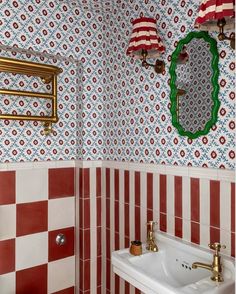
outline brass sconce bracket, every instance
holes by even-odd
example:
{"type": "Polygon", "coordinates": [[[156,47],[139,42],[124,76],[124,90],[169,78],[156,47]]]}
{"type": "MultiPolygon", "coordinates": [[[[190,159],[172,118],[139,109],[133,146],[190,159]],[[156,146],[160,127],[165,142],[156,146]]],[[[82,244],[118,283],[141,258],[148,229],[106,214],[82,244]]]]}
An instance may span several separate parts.
{"type": "Polygon", "coordinates": [[[146,61],[147,55],[147,51],[143,50],[142,51],[142,66],[146,67],[149,66],[154,67],[154,69],[157,74],[161,74],[165,69],[165,65],[164,61],[162,61],[158,59],[156,60],[155,64],[151,64],[146,61]]]}
{"type": "Polygon", "coordinates": [[[217,25],[219,28],[220,34],[219,32],[218,39],[221,41],[225,40],[229,40],[230,42],[230,44],[231,48],[235,50],[235,34],[233,34],[233,37],[229,37],[225,35],[224,31],[224,27],[226,24],[225,18],[221,18],[223,19],[218,20],[217,25]]]}

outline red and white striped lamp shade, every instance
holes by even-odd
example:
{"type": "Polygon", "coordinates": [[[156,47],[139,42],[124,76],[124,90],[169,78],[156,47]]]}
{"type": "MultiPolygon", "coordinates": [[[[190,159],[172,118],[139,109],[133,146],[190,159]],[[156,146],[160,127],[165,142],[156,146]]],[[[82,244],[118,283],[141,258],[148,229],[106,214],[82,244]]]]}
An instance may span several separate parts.
{"type": "Polygon", "coordinates": [[[217,21],[224,18],[226,21],[226,25],[225,23],[224,29],[228,30],[234,28],[235,16],[235,12],[234,8],[235,4],[235,0],[202,0],[201,4],[199,9],[198,16],[195,22],[195,28],[203,30],[212,31],[218,30],[217,21]]]}
{"type": "Polygon", "coordinates": [[[147,58],[155,58],[159,56],[163,53],[165,52],[165,47],[157,33],[156,19],[144,17],[140,17],[142,18],[135,19],[132,23],[133,23],[133,30],[131,36],[130,42],[126,54],[137,59],[142,59],[143,55],[142,54],[144,49],[147,53],[146,59],[147,58]]]}

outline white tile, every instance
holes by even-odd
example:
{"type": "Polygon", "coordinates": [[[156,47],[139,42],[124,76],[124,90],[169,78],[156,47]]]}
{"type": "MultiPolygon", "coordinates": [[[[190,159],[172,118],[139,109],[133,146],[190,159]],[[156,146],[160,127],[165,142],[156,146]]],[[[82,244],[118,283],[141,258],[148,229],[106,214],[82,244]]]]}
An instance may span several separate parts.
{"type": "Polygon", "coordinates": [[[3,294],[12,294],[16,293],[15,288],[15,272],[11,272],[13,273],[3,274],[5,275],[0,275],[0,293],[3,294]]]}
{"type": "Polygon", "coordinates": [[[91,261],[91,265],[90,270],[91,270],[90,277],[90,285],[91,293],[96,293],[95,289],[97,289],[97,261],[95,260],[96,261],[91,261]]]}
{"type": "Polygon", "coordinates": [[[140,175],[140,197],[141,215],[141,222],[140,220],[141,228],[141,240],[146,241],[147,227],[147,188],[147,173],[145,172],[141,172],[140,175]]]}
{"type": "Polygon", "coordinates": [[[220,229],[223,230],[231,231],[231,183],[229,182],[222,181],[220,184],[220,229]]]}
{"type": "Polygon", "coordinates": [[[160,206],[159,208],[160,200],[160,192],[159,194],[160,188],[160,178],[159,174],[155,173],[153,175],[153,219],[159,223],[159,218],[160,206]]]}
{"type": "Polygon", "coordinates": [[[200,244],[201,246],[209,249],[208,245],[210,242],[210,227],[205,225],[200,224],[200,244]]]}
{"type": "Polygon", "coordinates": [[[46,169],[28,169],[24,170],[17,170],[16,173],[16,199],[17,203],[22,203],[39,201],[48,199],[48,170],[46,169]]]}
{"type": "Polygon", "coordinates": [[[48,263],[48,293],[52,293],[57,291],[71,287],[75,285],[75,258],[74,256],[62,259],[48,263]]]}
{"type": "Polygon", "coordinates": [[[220,240],[221,244],[226,246],[226,249],[221,249],[221,253],[224,254],[231,256],[231,232],[223,230],[220,230],[220,240]]]}
{"type": "Polygon", "coordinates": [[[19,270],[35,266],[49,262],[48,261],[48,235],[47,231],[42,233],[28,235],[16,238],[16,270],[19,270]]]}
{"type": "Polygon", "coordinates": [[[191,242],[191,224],[190,220],[183,220],[183,239],[187,241],[191,242]]]}
{"type": "Polygon", "coordinates": [[[62,228],[71,227],[75,226],[75,197],[66,197],[64,198],[52,199],[48,201],[48,226],[49,230],[54,230],[62,228]]]}
{"type": "Polygon", "coordinates": [[[125,202],[124,197],[124,170],[119,170],[119,201],[120,203],[124,203],[125,202]]]}
{"type": "Polygon", "coordinates": [[[110,196],[111,200],[114,199],[115,192],[114,188],[115,190],[114,183],[114,169],[110,169],[110,196]]]}
{"type": "Polygon", "coordinates": [[[175,220],[174,216],[168,215],[167,216],[167,233],[173,236],[175,236],[175,220]]]}
{"type": "Polygon", "coordinates": [[[0,240],[4,240],[8,239],[15,238],[16,234],[16,205],[1,205],[0,208],[0,240]]]}
{"type": "MultiPolygon", "coordinates": [[[[124,239],[125,234],[124,229],[124,205],[123,203],[119,203],[119,241],[120,249],[124,248],[125,244],[124,239]]],[[[107,242],[103,242],[101,243],[105,243],[107,242]]]]}

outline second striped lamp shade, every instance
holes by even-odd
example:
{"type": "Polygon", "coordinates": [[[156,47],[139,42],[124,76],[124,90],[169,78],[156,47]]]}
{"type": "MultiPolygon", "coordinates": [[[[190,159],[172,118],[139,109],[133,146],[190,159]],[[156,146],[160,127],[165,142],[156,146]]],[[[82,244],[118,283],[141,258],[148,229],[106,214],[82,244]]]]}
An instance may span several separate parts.
{"type": "Polygon", "coordinates": [[[126,53],[130,56],[139,59],[143,59],[143,53],[145,52],[147,58],[155,58],[159,56],[166,50],[160,38],[157,33],[156,19],[144,17],[133,20],[133,29],[130,40],[128,48],[126,53]]]}
{"type": "Polygon", "coordinates": [[[234,29],[235,25],[235,0],[202,0],[200,5],[198,14],[197,18],[195,22],[195,28],[205,31],[219,31],[220,33],[218,36],[219,40],[226,40],[226,39],[231,41],[231,47],[233,47],[235,41],[234,37],[232,38],[227,37],[224,33],[224,30],[230,30],[234,29]]]}

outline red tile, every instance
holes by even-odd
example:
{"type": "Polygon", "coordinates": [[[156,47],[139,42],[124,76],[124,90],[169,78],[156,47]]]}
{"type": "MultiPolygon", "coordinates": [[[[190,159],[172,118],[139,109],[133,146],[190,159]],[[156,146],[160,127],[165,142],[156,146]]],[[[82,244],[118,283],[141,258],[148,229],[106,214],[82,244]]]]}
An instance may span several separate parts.
{"type": "Polygon", "coordinates": [[[195,222],[199,222],[200,220],[200,190],[199,179],[195,178],[191,178],[191,184],[190,182],[191,187],[190,191],[191,195],[191,220],[195,222]]]}
{"type": "Polygon", "coordinates": [[[115,200],[119,201],[119,170],[117,169],[115,169],[114,174],[114,186],[115,196],[115,200]]]}
{"type": "Polygon", "coordinates": [[[48,242],[49,242],[48,246],[49,250],[49,261],[52,261],[60,259],[74,255],[74,227],[70,227],[72,228],[68,228],[51,231],[49,233],[49,238],[48,242]],[[56,236],[61,233],[64,234],[66,238],[66,243],[63,245],[57,245],[55,241],[56,240],[56,236]]]}
{"type": "Polygon", "coordinates": [[[153,210],[151,209],[147,209],[147,222],[150,221],[154,220],[153,219],[153,210]]]}
{"type": "Polygon", "coordinates": [[[130,284],[127,282],[125,282],[125,294],[129,294],[130,292],[130,284]]]}
{"type": "Polygon", "coordinates": [[[192,242],[196,244],[200,244],[200,225],[199,223],[191,222],[191,242],[192,242]]]}
{"type": "Polygon", "coordinates": [[[175,216],[178,217],[182,218],[182,178],[183,177],[177,176],[174,177],[174,181],[175,201],[175,216]]]}
{"type": "Polygon", "coordinates": [[[115,274],[115,293],[118,293],[116,294],[120,293],[120,280],[119,276],[115,274]]]}
{"type": "Polygon", "coordinates": [[[107,198],[106,201],[106,228],[110,228],[110,198],[107,198]]]}
{"type": "Polygon", "coordinates": [[[97,207],[97,226],[101,226],[102,214],[102,199],[101,197],[97,197],[96,203],[97,207]]]}
{"type": "Polygon", "coordinates": [[[115,201],[114,208],[114,216],[115,228],[115,232],[119,232],[119,202],[117,201],[115,201]]]}
{"type": "Polygon", "coordinates": [[[84,260],[82,259],[80,259],[79,266],[79,287],[82,292],[84,285],[84,260]]]}
{"type": "Polygon", "coordinates": [[[84,230],[83,233],[83,244],[84,242],[83,246],[84,254],[83,256],[84,260],[89,259],[90,259],[90,229],[86,230],[84,230]]]}
{"type": "Polygon", "coordinates": [[[83,198],[79,198],[79,224],[80,228],[83,228],[84,222],[83,220],[84,216],[84,208],[83,206],[84,200],[83,198]]]}
{"type": "Polygon", "coordinates": [[[210,183],[210,226],[220,228],[220,182],[211,180],[210,183]]]}
{"type": "Polygon", "coordinates": [[[110,279],[111,281],[110,270],[111,264],[110,259],[107,259],[106,262],[106,289],[110,291],[111,282],[110,279]]]}
{"type": "Polygon", "coordinates": [[[235,183],[231,183],[231,231],[234,232],[235,232],[235,183]]]}
{"type": "Polygon", "coordinates": [[[79,198],[83,198],[83,170],[81,167],[79,170],[79,198]]]}
{"type": "Polygon", "coordinates": [[[83,236],[84,231],[85,230],[81,229],[79,231],[79,237],[80,235],[79,240],[79,257],[82,259],[84,259],[84,255],[83,244],[84,237],[83,236]]]}
{"type": "Polygon", "coordinates": [[[218,228],[210,227],[210,243],[219,242],[220,244],[220,230],[218,228]]]}
{"type": "Polygon", "coordinates": [[[89,198],[90,196],[90,169],[88,168],[84,168],[82,171],[82,179],[83,183],[82,186],[83,188],[82,193],[82,197],[85,198],[89,198]]]}
{"type": "Polygon", "coordinates": [[[102,257],[100,256],[98,257],[97,258],[97,286],[103,285],[102,284],[102,257]]]}
{"type": "Polygon", "coordinates": [[[14,272],[15,270],[15,239],[10,239],[8,240],[0,241],[0,275],[11,272],[14,272]]]}
{"type": "Polygon", "coordinates": [[[135,172],[135,205],[140,206],[140,197],[141,193],[140,190],[141,192],[140,179],[140,172],[135,172]]]}
{"type": "Polygon", "coordinates": [[[83,201],[83,229],[89,229],[90,227],[90,199],[88,198],[86,199],[81,200],[83,201]]]}
{"type": "Polygon", "coordinates": [[[111,239],[110,230],[108,229],[106,229],[106,258],[109,258],[110,260],[111,251],[110,242],[111,244],[111,239]]]}
{"type": "Polygon", "coordinates": [[[124,204],[124,215],[125,213],[124,218],[124,232],[126,237],[129,237],[130,232],[130,228],[129,213],[129,204],[124,204]]]}
{"type": "Polygon", "coordinates": [[[153,174],[151,173],[147,173],[147,209],[153,209],[153,174]]]}
{"type": "Polygon", "coordinates": [[[10,204],[14,204],[15,202],[15,171],[1,171],[0,174],[0,205],[10,204]]]}
{"type": "Polygon", "coordinates": [[[96,195],[97,197],[101,197],[101,168],[96,168],[96,195]]]}
{"type": "Polygon", "coordinates": [[[100,256],[102,253],[102,229],[101,227],[97,227],[97,256],[100,256]]]}
{"type": "Polygon", "coordinates": [[[167,230],[167,218],[166,214],[160,213],[160,230],[164,232],[168,231],[167,230]]]}
{"type": "Polygon", "coordinates": [[[106,198],[110,198],[110,169],[108,168],[107,167],[105,173],[106,171],[106,198]]]}
{"type": "Polygon", "coordinates": [[[231,233],[231,256],[235,258],[235,233],[231,233]]]}
{"type": "Polygon", "coordinates": [[[54,292],[51,294],[74,294],[75,292],[75,287],[71,287],[60,291],[54,292]]]}
{"type": "Polygon", "coordinates": [[[129,171],[126,170],[124,173],[124,199],[125,203],[129,203],[130,196],[129,193],[129,184],[130,186],[129,179],[129,171]]]}
{"type": "Polygon", "coordinates": [[[119,233],[115,233],[115,250],[119,250],[120,249],[119,240],[120,236],[119,233]]]}
{"type": "Polygon", "coordinates": [[[166,200],[167,190],[166,181],[167,183],[166,175],[160,175],[160,212],[165,213],[167,212],[167,202],[166,200]]]}
{"type": "Polygon", "coordinates": [[[47,293],[47,265],[45,264],[43,265],[38,266],[31,268],[30,268],[16,272],[16,293],[19,294],[43,294],[47,293]]]}
{"type": "Polygon", "coordinates": [[[135,206],[135,239],[137,240],[141,240],[141,215],[140,206],[135,206]]]}
{"type": "Polygon", "coordinates": [[[84,260],[84,273],[83,286],[83,290],[86,291],[90,289],[90,260],[86,260],[85,262],[84,260]]]}
{"type": "Polygon", "coordinates": [[[182,238],[183,233],[182,232],[182,219],[177,217],[175,217],[175,236],[181,238],[182,238]]]}
{"type": "Polygon", "coordinates": [[[75,195],[74,182],[74,177],[75,175],[74,168],[56,168],[52,169],[49,169],[48,173],[49,179],[49,199],[64,197],[74,196],[75,195]]]}
{"type": "Polygon", "coordinates": [[[40,202],[25,203],[16,205],[16,235],[19,236],[25,235],[42,232],[48,230],[48,201],[38,201],[40,202]]]}

